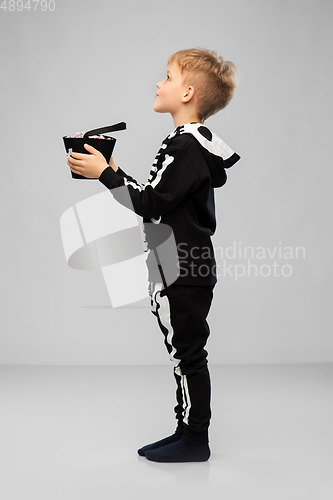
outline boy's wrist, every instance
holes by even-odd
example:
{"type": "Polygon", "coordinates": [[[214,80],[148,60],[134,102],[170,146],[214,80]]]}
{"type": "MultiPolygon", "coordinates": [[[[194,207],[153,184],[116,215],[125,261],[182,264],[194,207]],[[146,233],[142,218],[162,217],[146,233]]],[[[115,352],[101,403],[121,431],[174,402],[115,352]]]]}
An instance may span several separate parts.
{"type": "Polygon", "coordinates": [[[113,155],[111,155],[108,165],[116,172],[118,170],[118,166],[115,164],[114,160],[113,155]]]}
{"type": "Polygon", "coordinates": [[[114,187],[114,183],[119,179],[119,174],[115,175],[116,172],[114,170],[111,166],[109,166],[103,170],[98,179],[101,183],[105,185],[108,189],[110,189],[114,187]]]}

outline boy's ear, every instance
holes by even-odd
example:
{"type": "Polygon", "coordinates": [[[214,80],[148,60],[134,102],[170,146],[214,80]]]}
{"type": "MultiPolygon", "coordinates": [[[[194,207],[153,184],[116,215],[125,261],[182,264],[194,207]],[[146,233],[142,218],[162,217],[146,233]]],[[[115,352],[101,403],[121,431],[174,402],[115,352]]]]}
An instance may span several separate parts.
{"type": "Polygon", "coordinates": [[[194,87],[190,86],[189,86],[183,96],[181,100],[181,101],[185,103],[190,101],[193,97],[195,92],[194,87]]]}

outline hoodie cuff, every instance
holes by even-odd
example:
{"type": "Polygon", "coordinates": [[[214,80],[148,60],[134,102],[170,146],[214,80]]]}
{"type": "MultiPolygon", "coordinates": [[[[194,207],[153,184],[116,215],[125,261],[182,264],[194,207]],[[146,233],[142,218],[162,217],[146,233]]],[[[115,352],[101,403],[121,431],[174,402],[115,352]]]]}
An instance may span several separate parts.
{"type": "Polygon", "coordinates": [[[122,169],[118,167],[118,169],[116,173],[122,177],[128,177],[128,176],[122,169]]]}
{"type": "Polygon", "coordinates": [[[118,173],[113,170],[112,167],[109,166],[102,172],[99,178],[99,181],[103,184],[109,189],[112,189],[115,185],[119,183],[119,177],[118,173]]]}

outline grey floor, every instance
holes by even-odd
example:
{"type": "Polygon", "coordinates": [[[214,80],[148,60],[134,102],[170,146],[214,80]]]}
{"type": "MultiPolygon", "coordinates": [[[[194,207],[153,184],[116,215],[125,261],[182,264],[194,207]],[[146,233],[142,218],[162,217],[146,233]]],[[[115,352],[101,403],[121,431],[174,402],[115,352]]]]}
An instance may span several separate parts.
{"type": "Polygon", "coordinates": [[[313,365],[237,365],[211,366],[213,416],[210,430],[211,458],[207,463],[188,464],[157,464],[137,455],[136,448],[172,433],[174,429],[173,407],[175,403],[172,370],[171,366],[47,367],[0,367],[0,500],[52,500],[161,499],[175,497],[186,499],[267,500],[309,499],[324,500],[333,498],[333,364],[313,365]]]}

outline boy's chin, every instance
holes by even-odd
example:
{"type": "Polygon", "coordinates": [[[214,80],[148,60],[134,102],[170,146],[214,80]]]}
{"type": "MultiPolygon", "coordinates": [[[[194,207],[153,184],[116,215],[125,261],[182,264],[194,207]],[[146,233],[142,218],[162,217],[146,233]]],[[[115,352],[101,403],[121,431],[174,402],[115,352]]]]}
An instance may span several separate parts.
{"type": "Polygon", "coordinates": [[[158,106],[154,106],[153,109],[155,112],[160,113],[166,113],[169,112],[162,109],[159,109],[158,106]]]}
{"type": "Polygon", "coordinates": [[[153,110],[158,113],[164,113],[168,112],[168,111],[162,108],[156,100],[153,107],[153,110]]]}

